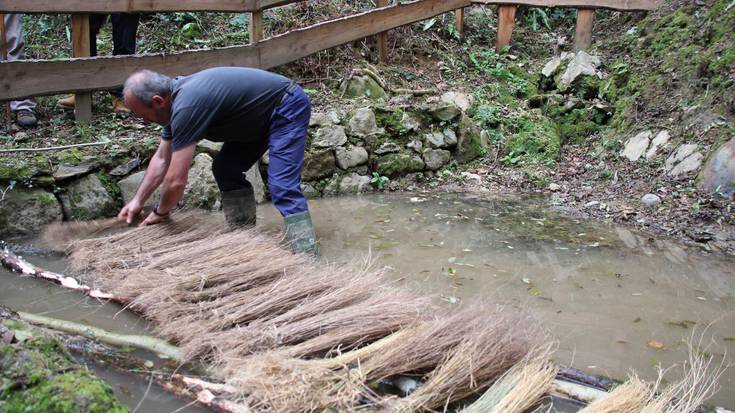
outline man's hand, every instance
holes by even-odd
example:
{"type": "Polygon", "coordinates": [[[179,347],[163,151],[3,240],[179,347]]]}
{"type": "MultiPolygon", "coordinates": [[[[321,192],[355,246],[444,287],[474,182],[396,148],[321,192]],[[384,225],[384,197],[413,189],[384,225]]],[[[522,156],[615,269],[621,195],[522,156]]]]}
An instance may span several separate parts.
{"type": "Polygon", "coordinates": [[[126,221],[128,225],[132,224],[141,212],[144,206],[134,198],[123,207],[120,211],[117,217],[119,221],[126,221]]]}
{"type": "Polygon", "coordinates": [[[152,225],[160,223],[165,221],[168,220],[169,216],[168,213],[164,216],[159,215],[152,211],[140,225],[143,226],[152,225]]]}

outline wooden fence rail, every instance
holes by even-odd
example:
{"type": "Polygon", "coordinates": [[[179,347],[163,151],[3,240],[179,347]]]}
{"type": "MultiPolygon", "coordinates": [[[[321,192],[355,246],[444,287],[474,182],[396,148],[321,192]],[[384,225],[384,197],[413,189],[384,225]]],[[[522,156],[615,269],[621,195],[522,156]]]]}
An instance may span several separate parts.
{"type": "Polygon", "coordinates": [[[377,9],[318,24],[263,40],[262,13],[264,9],[300,2],[297,0],[105,0],[0,0],[0,13],[72,13],[73,59],[33,60],[0,63],[0,100],[73,92],[78,93],[75,114],[79,120],[91,119],[91,91],[119,86],[135,70],[146,68],[170,75],[189,74],[212,66],[247,66],[267,69],[287,63],[320,51],[377,34],[380,60],[387,60],[387,38],[385,31],[455,10],[457,30],[462,35],[464,27],[464,8],[473,4],[498,5],[498,32],[496,46],[498,50],[509,44],[514,26],[516,9],[520,5],[543,7],[573,7],[578,9],[575,48],[584,49],[591,44],[595,8],[622,10],[651,10],[656,8],[661,0],[416,0],[409,3],[392,0],[376,0],[377,9]],[[88,58],[89,29],[87,13],[133,12],[170,12],[175,11],[251,12],[250,45],[190,51],[178,53],[88,58]]]}

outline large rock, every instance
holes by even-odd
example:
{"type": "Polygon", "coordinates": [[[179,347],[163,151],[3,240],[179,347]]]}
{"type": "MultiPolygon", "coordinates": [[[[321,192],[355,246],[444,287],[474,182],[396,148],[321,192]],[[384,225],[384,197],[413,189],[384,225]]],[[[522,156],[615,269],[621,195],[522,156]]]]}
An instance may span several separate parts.
{"type": "Polygon", "coordinates": [[[423,159],[425,163],[427,169],[434,171],[439,169],[450,161],[451,157],[451,152],[446,150],[440,149],[426,149],[423,154],[423,159]]]}
{"type": "Polygon", "coordinates": [[[258,163],[255,163],[245,174],[246,180],[250,183],[254,190],[255,199],[257,203],[261,203],[265,201],[265,186],[263,181],[258,163]]]}
{"type": "Polygon", "coordinates": [[[377,155],[384,155],[390,153],[396,153],[400,152],[401,148],[399,145],[393,142],[383,142],[380,147],[373,152],[377,155]]]}
{"type": "Polygon", "coordinates": [[[219,199],[219,191],[216,182],[212,173],[212,157],[204,153],[200,153],[194,158],[194,162],[189,171],[187,186],[181,201],[179,204],[185,208],[195,208],[212,209],[219,199]]]}
{"type": "Polygon", "coordinates": [[[335,152],[336,162],[339,167],[344,170],[367,163],[369,158],[367,150],[364,147],[352,146],[337,148],[335,152]]]}
{"type": "Polygon", "coordinates": [[[372,99],[381,99],[386,98],[386,92],[371,76],[353,76],[346,81],[350,82],[346,85],[345,94],[348,97],[364,97],[372,99]]]}
{"type": "MultiPolygon", "coordinates": [[[[124,203],[129,202],[134,196],[144,177],[145,171],[139,171],[117,182],[120,193],[124,203]]],[[[160,198],[160,187],[149,197],[144,206],[148,209],[152,208],[157,205],[160,198]]]]}
{"type": "Polygon", "coordinates": [[[465,163],[486,155],[488,151],[489,147],[486,135],[482,134],[480,128],[470,117],[463,113],[460,120],[459,127],[459,136],[454,156],[457,161],[461,163],[465,163]]]}
{"type": "Polygon", "coordinates": [[[113,216],[118,212],[121,205],[117,199],[96,175],[92,174],[73,182],[66,187],[66,192],[60,195],[61,202],[67,217],[74,220],[89,220],[113,216]]]}
{"type": "Polygon", "coordinates": [[[359,137],[363,137],[375,135],[379,135],[384,133],[383,129],[378,128],[375,113],[369,108],[359,108],[349,121],[350,134],[359,137]]]}
{"type": "Polygon", "coordinates": [[[141,164],[141,159],[135,158],[117,166],[108,173],[113,176],[126,176],[141,164]]]}
{"type": "Polygon", "coordinates": [[[419,172],[424,170],[425,166],[424,161],[418,155],[410,153],[399,153],[395,154],[390,154],[379,157],[377,161],[376,171],[381,175],[393,177],[413,172],[419,172]]]}
{"type": "Polygon", "coordinates": [[[474,102],[474,97],[470,95],[458,92],[451,92],[451,91],[443,94],[440,98],[441,101],[455,105],[463,111],[466,111],[470,109],[474,102]]]}
{"type": "Polygon", "coordinates": [[[339,184],[339,194],[357,194],[370,191],[373,189],[371,185],[371,178],[367,176],[363,176],[354,173],[349,175],[342,178],[339,184]]]}
{"type": "Polygon", "coordinates": [[[461,108],[454,103],[439,100],[438,102],[431,104],[428,108],[427,112],[435,119],[439,121],[449,121],[454,119],[462,113],[461,108]]]}
{"type": "Polygon", "coordinates": [[[345,133],[345,129],[343,126],[331,125],[320,128],[317,131],[316,137],[312,144],[315,148],[334,148],[343,145],[347,142],[347,137],[345,133]]]}
{"type": "Polygon", "coordinates": [[[89,173],[100,166],[101,162],[95,159],[87,159],[77,164],[65,164],[59,165],[52,175],[55,180],[63,180],[78,177],[89,173]]]}
{"type": "Polygon", "coordinates": [[[697,144],[683,144],[674,153],[669,156],[665,163],[665,170],[668,175],[674,177],[697,170],[701,165],[704,156],[697,150],[698,146],[697,144]]]}
{"type": "Polygon", "coordinates": [[[323,150],[321,151],[312,151],[306,153],[302,173],[302,180],[307,181],[316,180],[330,176],[337,171],[333,151],[329,150],[323,150]]]}
{"type": "Polygon", "coordinates": [[[703,169],[699,186],[703,189],[713,192],[716,191],[726,196],[732,196],[735,191],[735,137],[728,142],[720,146],[708,160],[703,169]]]}
{"type": "Polygon", "coordinates": [[[201,139],[197,144],[197,149],[201,152],[207,153],[211,156],[216,156],[219,152],[224,144],[223,142],[215,142],[205,139],[201,139]]]}
{"type": "Polygon", "coordinates": [[[659,149],[663,148],[667,146],[670,139],[670,135],[668,131],[662,129],[654,138],[651,143],[650,147],[646,153],[646,159],[650,159],[656,156],[659,150],[659,149]]]}
{"type": "Polygon", "coordinates": [[[640,133],[629,139],[625,146],[620,155],[624,157],[633,162],[637,161],[646,151],[650,143],[650,139],[653,133],[649,131],[645,131],[640,133]]]}
{"type": "MultiPolygon", "coordinates": [[[[203,152],[195,157],[187,179],[187,186],[179,206],[210,209],[214,207],[219,199],[219,190],[211,170],[212,158],[203,152]]],[[[135,194],[144,176],[145,171],[140,171],[117,182],[124,203],[129,202],[135,194]]],[[[256,163],[246,174],[243,178],[251,182],[254,188],[257,202],[262,202],[264,195],[262,179],[250,178],[256,174],[260,177],[256,163]]],[[[160,186],[145,203],[146,209],[150,209],[157,205],[160,199],[160,186]]]]}
{"type": "Polygon", "coordinates": [[[417,131],[421,127],[421,123],[419,119],[414,115],[404,112],[402,116],[401,122],[401,126],[404,131],[408,132],[413,131],[417,131]]]}
{"type": "Polygon", "coordinates": [[[0,239],[10,236],[21,235],[36,233],[49,223],[62,220],[63,216],[62,209],[54,194],[40,189],[29,189],[14,187],[5,190],[4,196],[0,194],[0,234],[0,239]]]}
{"type": "Polygon", "coordinates": [[[601,66],[601,61],[599,57],[590,55],[584,51],[578,51],[570,61],[564,72],[560,77],[557,83],[557,87],[561,91],[567,90],[578,77],[583,75],[590,76],[595,76],[597,73],[597,67],[601,66]]]}

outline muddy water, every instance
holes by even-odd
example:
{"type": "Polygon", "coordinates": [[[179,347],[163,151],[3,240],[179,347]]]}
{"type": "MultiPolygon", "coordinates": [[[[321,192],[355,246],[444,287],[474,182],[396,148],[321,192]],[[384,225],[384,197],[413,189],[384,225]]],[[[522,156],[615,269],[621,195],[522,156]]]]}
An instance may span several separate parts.
{"type": "MultiPolygon", "coordinates": [[[[23,311],[100,327],[115,332],[129,334],[153,334],[153,329],[142,319],[113,303],[103,303],[75,292],[62,289],[46,281],[18,276],[0,267],[0,303],[18,311],[23,311]]],[[[155,385],[148,386],[149,382],[135,375],[89,364],[101,378],[110,383],[117,398],[133,411],[137,407],[137,413],[168,413],[173,412],[202,413],[210,411],[194,406],[164,391],[155,385]]],[[[38,255],[26,255],[28,260],[43,268],[63,273],[66,266],[60,256],[38,255]]],[[[156,364],[160,361],[155,355],[144,352],[135,352],[137,356],[147,358],[156,364]]]]}
{"type": "MultiPolygon", "coordinates": [[[[312,215],[326,260],[342,262],[371,255],[376,264],[391,267],[390,276],[412,289],[436,295],[446,306],[461,300],[479,299],[526,307],[546,324],[560,343],[556,358],[560,363],[622,380],[631,369],[648,378],[654,377],[656,365],[669,366],[686,360],[684,340],[709,325],[708,336],[714,336],[715,346],[709,350],[717,357],[735,352],[735,261],[729,258],[692,251],[674,242],[650,238],[623,228],[568,219],[547,210],[541,201],[447,195],[438,197],[417,194],[369,196],[311,201],[312,215]]],[[[38,280],[19,278],[0,269],[0,303],[21,310],[90,324],[125,333],[151,333],[151,329],[143,321],[112,304],[103,304],[38,280]]],[[[147,381],[103,370],[119,397],[133,409],[146,393],[147,381]]],[[[137,412],[171,412],[185,405],[181,401],[152,388],[137,412]]],[[[735,407],[735,368],[721,380],[722,389],[711,402],[731,408],[735,407]]],[[[259,227],[269,231],[282,229],[282,220],[271,205],[259,205],[259,227]]],[[[65,264],[57,257],[29,256],[29,260],[50,269],[63,272],[65,264]]],[[[192,406],[179,411],[203,411],[192,406]]]]}
{"type": "MultiPolygon", "coordinates": [[[[508,200],[449,195],[438,198],[413,194],[332,199],[310,204],[324,256],[333,261],[361,259],[369,250],[378,264],[392,267],[391,275],[412,288],[439,295],[447,303],[475,298],[512,303],[529,309],[544,322],[560,342],[557,358],[562,363],[590,372],[622,379],[632,370],[647,378],[653,378],[658,364],[666,367],[685,360],[687,347],[682,342],[714,322],[707,331],[708,336],[714,336],[715,344],[709,351],[716,355],[735,353],[735,260],[715,255],[703,255],[670,241],[647,237],[624,228],[571,220],[548,211],[541,202],[530,200],[508,200]]],[[[721,381],[722,389],[712,401],[727,407],[735,408],[735,369],[731,369],[721,381]]],[[[280,226],[280,218],[271,207],[259,208],[267,227],[280,226]]]]}

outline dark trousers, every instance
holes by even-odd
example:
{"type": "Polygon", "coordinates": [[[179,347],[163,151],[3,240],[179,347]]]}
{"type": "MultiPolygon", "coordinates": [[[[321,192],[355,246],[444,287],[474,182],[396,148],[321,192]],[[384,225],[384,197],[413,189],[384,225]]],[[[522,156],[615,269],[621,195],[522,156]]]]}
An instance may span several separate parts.
{"type": "MultiPolygon", "coordinates": [[[[139,20],[139,14],[116,13],[110,15],[113,30],[112,34],[113,40],[113,55],[127,55],[134,54],[136,49],[136,37],[139,20]]],[[[104,14],[91,14],[89,18],[90,30],[90,56],[97,56],[97,36],[102,25],[106,22],[108,15],[104,14]]],[[[111,94],[118,97],[122,97],[122,88],[111,90],[111,94]]]]}
{"type": "Polygon", "coordinates": [[[304,159],[304,153],[311,110],[308,98],[301,87],[297,86],[291,91],[286,93],[280,105],[276,107],[273,113],[268,137],[253,143],[226,142],[214,160],[212,168],[215,179],[221,192],[246,188],[251,185],[244,179],[244,173],[261,158],[265,151],[269,149],[268,184],[274,205],[284,217],[308,210],[306,198],[301,190],[301,175],[304,159]]]}

